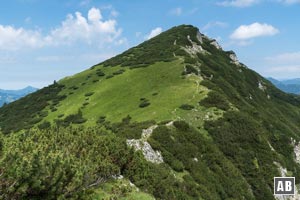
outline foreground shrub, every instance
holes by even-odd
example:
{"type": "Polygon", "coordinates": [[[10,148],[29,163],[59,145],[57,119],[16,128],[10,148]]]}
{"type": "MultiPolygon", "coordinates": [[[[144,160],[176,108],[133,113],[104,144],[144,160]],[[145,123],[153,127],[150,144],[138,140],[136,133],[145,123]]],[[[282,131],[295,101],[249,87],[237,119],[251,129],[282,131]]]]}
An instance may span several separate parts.
{"type": "Polygon", "coordinates": [[[75,129],[71,128],[66,129],[60,128],[54,128],[45,130],[34,129],[17,134],[13,134],[5,138],[3,144],[3,151],[1,154],[1,140],[0,143],[0,171],[0,199],[65,199],[69,198],[76,199],[82,199],[81,197],[87,189],[97,186],[111,179],[112,175],[119,175],[124,167],[132,151],[128,149],[125,142],[112,134],[106,134],[95,129],[89,129],[85,130],[80,128],[75,129]]]}

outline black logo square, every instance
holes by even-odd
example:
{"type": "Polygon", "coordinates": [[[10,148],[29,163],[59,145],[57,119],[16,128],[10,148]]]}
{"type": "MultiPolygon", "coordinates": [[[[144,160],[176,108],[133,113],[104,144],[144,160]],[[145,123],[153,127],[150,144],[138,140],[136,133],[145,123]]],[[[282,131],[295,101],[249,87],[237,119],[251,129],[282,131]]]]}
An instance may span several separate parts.
{"type": "Polygon", "coordinates": [[[274,195],[295,195],[295,177],[274,177],[274,195]]]}

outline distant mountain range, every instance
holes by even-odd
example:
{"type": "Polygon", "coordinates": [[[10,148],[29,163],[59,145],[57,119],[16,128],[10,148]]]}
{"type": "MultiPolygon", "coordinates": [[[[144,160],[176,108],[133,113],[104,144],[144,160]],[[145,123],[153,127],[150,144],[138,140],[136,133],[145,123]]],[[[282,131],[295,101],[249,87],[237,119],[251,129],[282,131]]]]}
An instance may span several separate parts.
{"type": "Polygon", "coordinates": [[[280,81],[270,77],[268,78],[266,78],[270,81],[278,88],[283,91],[287,93],[300,94],[300,78],[285,80],[280,81]]]}
{"type": "Polygon", "coordinates": [[[18,99],[38,90],[39,89],[29,86],[28,87],[18,90],[6,90],[0,89],[0,108],[3,104],[12,102],[18,99]]]}

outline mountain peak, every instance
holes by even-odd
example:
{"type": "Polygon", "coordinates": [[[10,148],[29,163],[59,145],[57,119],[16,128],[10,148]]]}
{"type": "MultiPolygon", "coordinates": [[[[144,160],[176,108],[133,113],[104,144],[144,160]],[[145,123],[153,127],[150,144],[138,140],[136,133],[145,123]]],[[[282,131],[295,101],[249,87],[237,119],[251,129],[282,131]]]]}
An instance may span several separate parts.
{"type": "Polygon", "coordinates": [[[158,61],[164,61],[166,62],[174,60],[175,55],[176,56],[185,54],[183,47],[190,53],[194,54],[202,50],[201,43],[203,43],[203,37],[204,35],[199,32],[199,29],[191,25],[179,25],[181,26],[176,26],[144,42],[139,45],[128,50],[123,53],[112,58],[102,63],[106,66],[114,66],[118,65],[125,66],[134,67],[134,68],[146,66],[154,63],[158,61]]]}
{"type": "MultiPolygon", "coordinates": [[[[135,68],[144,67],[159,61],[167,62],[172,61],[181,56],[197,57],[197,54],[214,54],[219,51],[224,52],[220,44],[218,44],[217,40],[210,38],[200,32],[198,28],[191,25],[180,25],[172,28],[142,43],[137,46],[130,49],[120,54],[101,63],[105,66],[116,66],[118,65],[126,67],[135,68]]],[[[227,56],[231,59],[231,62],[237,65],[240,65],[236,55],[233,51],[226,52],[227,56]]]]}
{"type": "Polygon", "coordinates": [[[26,93],[31,92],[33,92],[39,89],[31,86],[28,86],[24,88],[17,91],[21,91],[26,93]]]}

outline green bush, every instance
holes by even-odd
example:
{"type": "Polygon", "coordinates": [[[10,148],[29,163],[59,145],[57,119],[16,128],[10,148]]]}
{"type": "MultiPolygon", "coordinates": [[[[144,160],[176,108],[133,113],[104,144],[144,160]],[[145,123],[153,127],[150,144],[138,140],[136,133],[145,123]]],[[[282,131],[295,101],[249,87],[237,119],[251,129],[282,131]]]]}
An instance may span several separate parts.
{"type": "Polygon", "coordinates": [[[182,104],[179,108],[183,110],[190,110],[194,109],[194,106],[187,104],[182,104]]]}
{"type": "Polygon", "coordinates": [[[188,123],[184,121],[174,121],[173,124],[177,129],[181,131],[186,131],[190,129],[188,128],[190,128],[188,123]]]}
{"type": "Polygon", "coordinates": [[[140,108],[143,108],[149,106],[150,104],[149,100],[145,98],[141,98],[140,101],[141,101],[139,105],[140,108]]]}
{"type": "Polygon", "coordinates": [[[186,64],[185,67],[185,71],[182,72],[182,75],[185,75],[193,73],[194,74],[198,75],[198,70],[193,66],[189,64],[186,64]]]}
{"type": "Polygon", "coordinates": [[[94,93],[95,92],[89,92],[84,95],[87,97],[92,96],[94,93]]]}
{"type": "Polygon", "coordinates": [[[39,127],[37,128],[42,129],[46,129],[51,127],[51,123],[47,121],[45,121],[37,126],[39,127]]]}
{"type": "Polygon", "coordinates": [[[141,108],[142,108],[146,107],[150,105],[150,102],[146,101],[144,101],[140,103],[139,106],[141,108]]]}
{"type": "MultiPolygon", "coordinates": [[[[3,143],[3,149],[1,154],[0,165],[1,176],[0,177],[0,199],[83,199],[86,192],[112,179],[112,175],[119,175],[125,169],[133,154],[124,141],[111,134],[107,134],[96,129],[53,128],[45,130],[37,130],[35,129],[7,137],[3,143]]],[[[0,151],[2,147],[2,142],[0,139],[0,151]]]]}
{"type": "Polygon", "coordinates": [[[64,114],[60,114],[56,117],[61,118],[65,115],[64,114]]]}
{"type": "Polygon", "coordinates": [[[96,73],[98,75],[96,76],[102,77],[100,76],[105,76],[105,74],[106,73],[102,72],[99,68],[96,73]]]}
{"type": "Polygon", "coordinates": [[[131,118],[132,117],[128,116],[124,118],[123,118],[122,122],[116,123],[110,124],[112,123],[102,122],[103,123],[107,123],[106,126],[106,128],[110,130],[119,136],[123,138],[130,139],[140,139],[143,129],[144,129],[148,128],[154,124],[155,124],[155,121],[134,122],[131,122],[131,118]]]}
{"type": "Polygon", "coordinates": [[[89,102],[85,102],[81,105],[85,106],[89,105],[89,102]]]}
{"type": "Polygon", "coordinates": [[[110,75],[106,76],[106,79],[109,79],[114,77],[114,75],[110,75]]]}
{"type": "Polygon", "coordinates": [[[106,116],[100,116],[98,120],[97,119],[97,124],[101,124],[105,122],[106,116]]]}
{"type": "Polygon", "coordinates": [[[192,57],[188,55],[189,56],[185,56],[184,58],[184,62],[192,65],[188,65],[190,66],[195,65],[197,63],[197,59],[196,58],[192,58],[192,57]]]}
{"type": "Polygon", "coordinates": [[[170,164],[170,165],[172,168],[173,169],[178,172],[183,172],[184,168],[184,166],[181,161],[180,161],[176,159],[174,159],[170,164]]]}
{"type": "Polygon", "coordinates": [[[77,114],[72,114],[66,117],[65,119],[61,120],[56,120],[56,124],[59,126],[63,126],[66,127],[70,125],[71,124],[81,124],[86,122],[87,121],[84,117],[83,119],[82,111],[79,109],[77,114]]]}
{"type": "Polygon", "coordinates": [[[207,97],[199,102],[200,105],[207,107],[216,107],[218,108],[226,111],[227,110],[231,107],[230,106],[225,96],[222,95],[218,92],[212,91],[210,92],[209,92],[207,97]]]}
{"type": "Polygon", "coordinates": [[[72,86],[68,88],[71,89],[76,90],[80,88],[76,86],[72,86]]]}
{"type": "Polygon", "coordinates": [[[125,70],[124,69],[120,69],[120,70],[113,72],[113,75],[119,75],[125,72],[125,70]]]}

